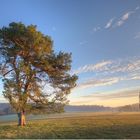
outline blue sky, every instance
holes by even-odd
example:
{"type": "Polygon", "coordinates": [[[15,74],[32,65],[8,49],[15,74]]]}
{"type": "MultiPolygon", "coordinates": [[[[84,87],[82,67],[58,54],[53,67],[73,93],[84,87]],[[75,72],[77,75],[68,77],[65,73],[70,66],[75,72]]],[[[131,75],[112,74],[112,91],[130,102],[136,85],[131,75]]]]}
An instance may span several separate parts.
{"type": "MultiPolygon", "coordinates": [[[[76,86],[72,91],[69,97],[70,103],[75,105],[84,104],[95,104],[109,106],[117,106],[127,104],[135,103],[138,101],[137,96],[140,86],[140,15],[140,0],[105,0],[107,1],[99,0],[10,0],[0,0],[0,27],[6,26],[11,22],[22,22],[27,25],[32,24],[37,25],[38,29],[45,34],[50,35],[54,41],[54,49],[58,51],[62,50],[66,52],[72,52],[72,58],[73,60],[71,73],[75,73],[80,77],[76,86]]],[[[0,96],[0,103],[4,99],[0,96]]],[[[2,93],[2,82],[0,86],[2,93]]]]}

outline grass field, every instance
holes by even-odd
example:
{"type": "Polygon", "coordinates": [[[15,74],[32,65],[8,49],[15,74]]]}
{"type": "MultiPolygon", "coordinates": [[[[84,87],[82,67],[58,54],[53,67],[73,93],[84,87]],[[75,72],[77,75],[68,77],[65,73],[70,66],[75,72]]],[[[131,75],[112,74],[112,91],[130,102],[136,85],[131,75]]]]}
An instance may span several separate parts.
{"type": "Polygon", "coordinates": [[[80,114],[65,117],[57,118],[52,118],[41,120],[33,120],[28,122],[27,126],[23,127],[16,126],[16,122],[5,123],[1,123],[0,126],[0,138],[30,138],[34,138],[32,139],[39,138],[59,138],[63,139],[70,138],[101,138],[99,139],[106,138],[111,138],[109,139],[115,138],[119,138],[123,139],[126,138],[133,139],[131,138],[140,139],[140,113],[81,113],[83,114],[78,113],[80,114]]]}

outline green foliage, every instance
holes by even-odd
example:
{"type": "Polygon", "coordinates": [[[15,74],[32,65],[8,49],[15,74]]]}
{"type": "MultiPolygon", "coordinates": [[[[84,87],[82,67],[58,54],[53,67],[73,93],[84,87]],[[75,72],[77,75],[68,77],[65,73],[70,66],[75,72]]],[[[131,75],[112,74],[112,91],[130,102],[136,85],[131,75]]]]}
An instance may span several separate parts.
{"type": "Polygon", "coordinates": [[[0,58],[1,56],[0,65],[0,73],[3,79],[4,85],[4,89],[3,93],[6,99],[8,99],[13,108],[18,112],[23,110],[27,110],[29,111],[34,110],[40,108],[39,110],[44,110],[45,107],[48,110],[54,110],[58,105],[61,111],[63,107],[67,102],[67,96],[70,92],[71,88],[75,87],[75,83],[77,79],[77,75],[70,75],[69,70],[70,72],[71,66],[71,54],[62,52],[57,53],[59,54],[54,53],[53,46],[53,42],[49,36],[46,36],[37,30],[36,26],[33,25],[27,26],[21,23],[17,23],[13,22],[14,23],[10,23],[8,27],[3,27],[0,31],[0,58]]]}

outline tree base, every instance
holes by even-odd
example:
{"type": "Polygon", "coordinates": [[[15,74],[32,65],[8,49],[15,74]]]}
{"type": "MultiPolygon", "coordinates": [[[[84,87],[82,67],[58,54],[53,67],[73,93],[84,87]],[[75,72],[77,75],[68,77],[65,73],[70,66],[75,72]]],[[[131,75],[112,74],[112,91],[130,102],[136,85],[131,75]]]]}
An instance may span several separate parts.
{"type": "Polygon", "coordinates": [[[18,113],[18,126],[25,126],[26,124],[26,119],[24,114],[22,113],[18,113]]]}

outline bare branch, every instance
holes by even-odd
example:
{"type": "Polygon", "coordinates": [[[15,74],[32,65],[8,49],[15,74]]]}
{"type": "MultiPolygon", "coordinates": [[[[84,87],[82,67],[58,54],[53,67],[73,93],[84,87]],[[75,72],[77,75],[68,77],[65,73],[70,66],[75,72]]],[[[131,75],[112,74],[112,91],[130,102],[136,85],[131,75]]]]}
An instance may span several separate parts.
{"type": "Polygon", "coordinates": [[[9,73],[15,69],[12,69],[10,70],[4,74],[2,75],[5,76],[9,73]]]}

